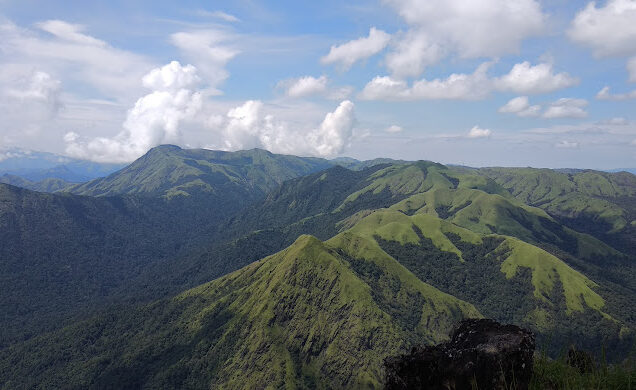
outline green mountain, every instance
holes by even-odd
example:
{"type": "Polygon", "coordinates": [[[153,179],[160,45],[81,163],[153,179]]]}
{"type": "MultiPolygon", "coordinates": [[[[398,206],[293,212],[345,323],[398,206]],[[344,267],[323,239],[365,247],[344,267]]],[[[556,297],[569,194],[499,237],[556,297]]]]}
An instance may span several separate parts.
{"type": "Polygon", "coordinates": [[[370,256],[366,259],[350,258],[352,248],[342,248],[330,242],[324,243],[310,236],[301,236],[287,249],[219,279],[176,296],[133,311],[117,311],[102,315],[0,352],[0,378],[4,378],[4,387],[65,388],[254,388],[343,388],[378,387],[381,376],[380,368],[383,357],[401,350],[416,341],[437,342],[444,338],[447,328],[459,318],[480,316],[475,308],[422,282],[388,256],[370,256]],[[16,356],[24,356],[19,365],[14,367],[16,356]]]}
{"type": "Polygon", "coordinates": [[[263,197],[266,190],[282,180],[319,169],[328,163],[324,160],[275,155],[261,150],[232,153],[199,150],[187,151],[173,146],[162,146],[154,149],[128,167],[106,178],[78,185],[62,191],[97,193],[101,196],[78,196],[67,193],[43,194],[5,185],[0,185],[0,238],[3,243],[0,249],[0,301],[6,309],[0,320],[0,347],[31,337],[46,329],[52,329],[66,323],[76,316],[102,308],[104,304],[125,301],[148,301],[181,291],[229,272],[224,266],[204,280],[181,279],[177,273],[166,285],[156,286],[151,278],[154,273],[163,273],[163,260],[178,268],[178,259],[196,248],[205,247],[224,218],[263,197]]]}
{"type": "Polygon", "coordinates": [[[627,172],[610,173],[590,170],[576,171],[560,171],[545,169],[521,168],[482,168],[479,172],[493,179],[511,192],[516,198],[525,203],[543,209],[562,223],[576,230],[590,234],[621,250],[630,250],[636,247],[636,176],[627,172]]]}
{"type": "Polygon", "coordinates": [[[201,194],[217,198],[254,199],[265,194],[286,180],[318,171],[333,166],[327,160],[283,155],[276,155],[264,150],[256,149],[234,152],[215,151],[203,149],[184,149],[171,145],[163,145],[154,148],[130,165],[104,178],[100,178],[70,188],[66,191],[81,195],[102,196],[128,194],[135,194],[151,196],[162,196],[168,198],[201,194]]]}

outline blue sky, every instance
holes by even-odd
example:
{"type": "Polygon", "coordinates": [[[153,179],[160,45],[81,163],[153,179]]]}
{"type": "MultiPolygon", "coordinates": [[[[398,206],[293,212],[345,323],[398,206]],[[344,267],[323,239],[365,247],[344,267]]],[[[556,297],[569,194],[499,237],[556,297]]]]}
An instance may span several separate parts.
{"type": "Polygon", "coordinates": [[[544,1],[530,0],[414,0],[298,2],[294,1],[175,2],[159,1],[62,1],[0,0],[0,135],[0,150],[15,148],[39,150],[103,162],[128,162],[160,143],[231,150],[258,147],[281,153],[333,157],[422,159],[479,166],[576,167],[606,169],[636,166],[636,17],[636,0],[615,0],[592,3],[569,0],[544,1]]]}

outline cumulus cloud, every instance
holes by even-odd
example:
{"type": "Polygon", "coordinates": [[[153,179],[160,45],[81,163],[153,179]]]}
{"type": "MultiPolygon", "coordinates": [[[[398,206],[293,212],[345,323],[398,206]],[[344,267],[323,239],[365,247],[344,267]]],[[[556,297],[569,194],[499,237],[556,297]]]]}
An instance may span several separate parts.
{"type": "Polygon", "coordinates": [[[454,53],[463,58],[496,57],[506,54],[518,52],[521,42],[528,37],[538,35],[543,32],[546,17],[542,11],[539,2],[534,0],[483,0],[478,2],[471,0],[384,0],[392,6],[410,26],[410,31],[399,38],[394,49],[388,54],[386,63],[395,76],[416,76],[425,66],[438,60],[446,53],[454,53]]]}
{"type": "Polygon", "coordinates": [[[575,149],[579,148],[579,143],[577,142],[572,142],[565,140],[563,140],[555,144],[555,147],[565,149],[575,149]]]}
{"type": "Polygon", "coordinates": [[[387,76],[375,77],[365,86],[359,97],[365,100],[403,100],[436,99],[477,100],[487,97],[492,90],[491,83],[487,73],[492,64],[488,62],[482,64],[471,74],[452,74],[445,79],[438,79],[430,80],[422,79],[413,83],[411,87],[404,81],[387,76]]]}
{"type": "Polygon", "coordinates": [[[201,94],[194,90],[199,81],[195,67],[191,65],[182,66],[179,62],[174,61],[164,66],[153,70],[143,77],[142,82],[144,86],[154,90],[136,101],[133,108],[128,111],[127,117],[123,125],[124,130],[112,138],[100,137],[90,140],[83,140],[77,133],[69,132],[64,136],[67,154],[74,157],[103,162],[129,162],[140,156],[152,147],[166,143],[179,143],[181,138],[180,125],[183,121],[193,118],[199,111],[201,107],[201,94]]]}
{"type": "Polygon", "coordinates": [[[323,64],[339,64],[344,70],[348,70],[355,62],[368,58],[380,52],[386,47],[390,40],[390,34],[372,27],[369,32],[369,36],[350,41],[341,45],[332,46],[328,54],[320,59],[323,64]]]}
{"type": "Polygon", "coordinates": [[[534,117],[540,114],[541,107],[538,105],[530,105],[528,96],[521,96],[512,99],[503,106],[499,108],[498,112],[503,113],[512,113],[518,116],[523,117],[534,117]]]}
{"type": "Polygon", "coordinates": [[[385,62],[387,67],[394,76],[399,78],[406,77],[412,77],[420,75],[424,70],[426,66],[436,63],[444,56],[444,49],[437,43],[432,41],[428,35],[418,30],[411,30],[397,38],[393,50],[386,55],[385,62]]]}
{"type": "Polygon", "coordinates": [[[470,129],[467,135],[468,138],[487,138],[491,136],[492,132],[490,129],[483,129],[477,126],[474,126],[474,127],[470,129]]]}
{"type": "Polygon", "coordinates": [[[61,83],[59,80],[55,79],[48,73],[41,71],[34,71],[27,80],[20,82],[13,86],[9,86],[6,93],[9,97],[17,99],[19,104],[24,105],[37,105],[44,109],[47,114],[52,116],[57,112],[61,105],[60,97],[61,83]]]}
{"type": "Polygon", "coordinates": [[[605,86],[596,94],[596,99],[601,100],[621,101],[623,100],[636,99],[636,90],[631,91],[626,93],[614,94],[610,93],[610,86],[605,86]]]}
{"type": "Polygon", "coordinates": [[[556,74],[553,71],[552,65],[547,63],[543,63],[533,66],[526,61],[521,63],[515,64],[509,73],[496,79],[495,82],[496,87],[501,90],[524,94],[536,94],[547,93],[579,84],[579,80],[564,72],[556,74]]]}
{"type": "Polygon", "coordinates": [[[346,99],[332,112],[326,114],[321,124],[316,128],[304,131],[291,126],[284,121],[276,119],[273,115],[264,113],[264,104],[259,101],[247,101],[243,105],[233,108],[224,116],[213,115],[208,122],[209,127],[217,134],[222,144],[215,144],[210,147],[228,150],[235,150],[259,147],[278,153],[288,153],[326,157],[334,156],[342,152],[352,139],[355,123],[354,104],[346,99]]]}
{"type": "Polygon", "coordinates": [[[385,129],[386,132],[391,133],[398,133],[403,131],[403,128],[397,125],[391,125],[385,129]]]}
{"type": "Polygon", "coordinates": [[[597,3],[593,1],[588,3],[586,7],[577,13],[571,24],[568,34],[570,38],[576,42],[590,47],[596,56],[623,56],[636,54],[636,17],[636,2],[632,0],[608,0],[603,7],[597,7],[597,3]]]}
{"type": "Polygon", "coordinates": [[[562,118],[583,118],[587,116],[587,112],[583,109],[589,104],[585,99],[565,98],[562,98],[550,104],[550,105],[543,114],[543,118],[549,119],[562,118]]]}
{"type": "Polygon", "coordinates": [[[226,64],[240,52],[236,49],[231,47],[226,43],[233,38],[225,32],[216,30],[200,30],[189,32],[179,32],[171,35],[171,42],[178,48],[189,61],[195,65],[198,71],[205,79],[208,86],[207,94],[214,95],[222,93],[217,87],[230,75],[225,68],[226,64]]]}

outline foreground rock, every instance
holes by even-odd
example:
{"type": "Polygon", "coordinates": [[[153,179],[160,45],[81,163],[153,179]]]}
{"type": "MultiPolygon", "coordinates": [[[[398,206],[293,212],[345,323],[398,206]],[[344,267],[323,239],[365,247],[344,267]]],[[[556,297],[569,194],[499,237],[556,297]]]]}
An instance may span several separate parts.
{"type": "Polygon", "coordinates": [[[533,355],[535,347],[535,339],[533,333],[513,325],[502,325],[495,321],[486,319],[468,319],[457,324],[450,334],[451,341],[436,346],[416,347],[408,354],[385,359],[385,389],[453,389],[457,390],[478,388],[483,389],[527,389],[533,372],[533,355]]]}

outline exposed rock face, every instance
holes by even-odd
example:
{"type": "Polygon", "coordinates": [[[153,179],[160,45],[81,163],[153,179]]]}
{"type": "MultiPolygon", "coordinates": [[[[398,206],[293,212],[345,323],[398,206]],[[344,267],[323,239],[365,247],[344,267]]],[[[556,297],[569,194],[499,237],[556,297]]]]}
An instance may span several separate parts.
{"type": "Polygon", "coordinates": [[[534,333],[513,325],[502,325],[495,321],[486,319],[470,319],[459,322],[450,333],[451,341],[436,346],[416,347],[408,354],[385,359],[385,381],[386,389],[452,389],[456,390],[477,388],[482,389],[527,389],[533,372],[533,355],[535,347],[534,333]]]}

